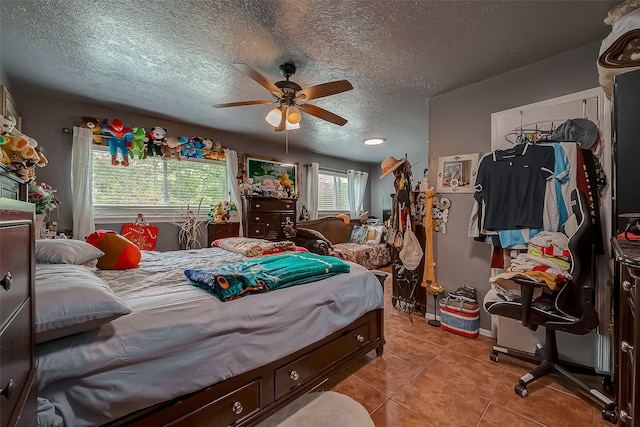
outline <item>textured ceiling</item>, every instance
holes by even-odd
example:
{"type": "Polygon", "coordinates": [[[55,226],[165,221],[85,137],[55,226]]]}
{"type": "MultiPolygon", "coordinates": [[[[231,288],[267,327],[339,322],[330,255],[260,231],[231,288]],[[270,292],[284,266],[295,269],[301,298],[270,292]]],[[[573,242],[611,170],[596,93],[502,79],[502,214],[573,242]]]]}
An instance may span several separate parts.
{"type": "Polygon", "coordinates": [[[343,128],[305,114],[299,131],[289,132],[289,143],[318,153],[378,163],[388,155],[425,152],[428,129],[428,98],[605,38],[611,28],[602,22],[608,11],[618,1],[466,1],[280,0],[112,0],[0,1],[0,47],[2,66],[11,84],[50,88],[115,106],[128,106],[155,115],[223,130],[251,134],[259,138],[283,143],[284,135],[273,131],[263,118],[272,106],[262,105],[215,109],[210,104],[270,98],[269,92],[231,65],[239,61],[250,65],[272,81],[282,80],[277,66],[284,62],[294,62],[298,71],[291,79],[303,87],[346,78],[355,88],[351,91],[309,102],[349,120],[343,128]],[[361,140],[374,135],[388,139],[383,147],[365,148],[361,140]]]}

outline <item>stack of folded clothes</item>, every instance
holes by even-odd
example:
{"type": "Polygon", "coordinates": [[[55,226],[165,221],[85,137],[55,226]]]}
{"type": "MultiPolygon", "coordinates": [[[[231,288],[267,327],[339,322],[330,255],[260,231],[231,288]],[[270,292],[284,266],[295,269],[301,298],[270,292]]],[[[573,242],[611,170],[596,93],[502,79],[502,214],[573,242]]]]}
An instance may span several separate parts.
{"type": "Polygon", "coordinates": [[[568,239],[565,233],[544,231],[530,239],[527,252],[518,254],[516,258],[511,260],[511,265],[505,272],[490,278],[490,282],[496,285],[495,289],[499,296],[507,301],[520,300],[520,285],[515,282],[514,278],[524,278],[538,282],[545,285],[534,289],[534,302],[544,294],[550,294],[554,291],[559,289],[571,279],[570,268],[570,254],[568,248],[568,239]]]}

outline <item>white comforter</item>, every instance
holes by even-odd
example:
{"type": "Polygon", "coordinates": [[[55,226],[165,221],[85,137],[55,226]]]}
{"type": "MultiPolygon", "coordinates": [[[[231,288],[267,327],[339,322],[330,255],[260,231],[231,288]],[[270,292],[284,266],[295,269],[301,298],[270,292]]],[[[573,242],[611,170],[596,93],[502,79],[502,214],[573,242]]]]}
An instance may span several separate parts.
{"type": "Polygon", "coordinates": [[[117,295],[133,309],[133,313],[115,320],[96,330],[41,344],[37,347],[38,371],[39,422],[41,426],[84,426],[97,425],[134,411],[204,387],[250,370],[290,354],[340,329],[367,312],[383,306],[383,291],[375,276],[358,264],[351,264],[351,273],[343,274],[321,281],[224,302],[202,289],[190,285],[183,272],[185,268],[206,268],[242,260],[247,258],[216,248],[159,253],[144,252],[140,268],[126,271],[98,271],[98,275],[110,285],[117,295]]]}

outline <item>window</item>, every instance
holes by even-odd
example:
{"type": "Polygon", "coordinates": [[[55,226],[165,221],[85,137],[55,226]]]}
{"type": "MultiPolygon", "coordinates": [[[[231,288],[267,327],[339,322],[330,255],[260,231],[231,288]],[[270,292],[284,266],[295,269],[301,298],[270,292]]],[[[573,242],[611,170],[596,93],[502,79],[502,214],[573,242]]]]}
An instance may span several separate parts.
{"type": "Polygon", "coordinates": [[[150,157],[141,160],[131,158],[129,167],[112,166],[110,152],[94,147],[92,157],[92,193],[95,216],[102,222],[128,222],[133,220],[139,211],[155,221],[171,221],[188,207],[195,212],[201,202],[200,215],[205,218],[211,205],[228,199],[228,189],[226,179],[226,163],[192,159],[179,161],[173,160],[164,161],[159,157],[150,157]]]}
{"type": "Polygon", "coordinates": [[[349,212],[348,187],[348,182],[346,172],[332,172],[320,169],[318,177],[318,211],[332,211],[349,212]]]}

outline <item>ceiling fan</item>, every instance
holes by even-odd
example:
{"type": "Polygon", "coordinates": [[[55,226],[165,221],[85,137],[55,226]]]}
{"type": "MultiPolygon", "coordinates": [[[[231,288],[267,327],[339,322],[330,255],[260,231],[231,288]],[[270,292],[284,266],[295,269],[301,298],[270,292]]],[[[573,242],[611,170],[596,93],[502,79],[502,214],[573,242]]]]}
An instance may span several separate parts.
{"type": "Polygon", "coordinates": [[[308,114],[337,125],[342,126],[346,124],[347,120],[329,111],[305,102],[310,100],[337,94],[351,90],[353,87],[349,81],[345,80],[333,81],[304,88],[289,79],[296,71],[295,65],[289,62],[279,65],[280,73],[287,79],[273,83],[249,65],[242,63],[234,63],[235,67],[265,88],[273,95],[274,100],[258,100],[216,104],[212,107],[220,108],[264,104],[279,104],[279,106],[270,111],[265,118],[270,125],[274,126],[275,131],[290,130],[300,128],[301,112],[308,114]]]}

